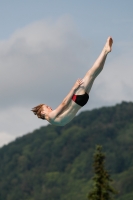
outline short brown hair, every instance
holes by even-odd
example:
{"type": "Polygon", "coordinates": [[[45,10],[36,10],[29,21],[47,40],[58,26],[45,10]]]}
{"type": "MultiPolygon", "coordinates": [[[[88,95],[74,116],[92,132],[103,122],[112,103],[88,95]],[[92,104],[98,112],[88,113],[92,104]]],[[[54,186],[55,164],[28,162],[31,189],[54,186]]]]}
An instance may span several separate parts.
{"type": "Polygon", "coordinates": [[[43,105],[46,105],[44,104],[40,104],[39,105],[31,109],[33,110],[31,110],[36,116],[37,114],[37,117],[42,119],[45,120],[45,116],[41,114],[42,108],[43,105]]]}

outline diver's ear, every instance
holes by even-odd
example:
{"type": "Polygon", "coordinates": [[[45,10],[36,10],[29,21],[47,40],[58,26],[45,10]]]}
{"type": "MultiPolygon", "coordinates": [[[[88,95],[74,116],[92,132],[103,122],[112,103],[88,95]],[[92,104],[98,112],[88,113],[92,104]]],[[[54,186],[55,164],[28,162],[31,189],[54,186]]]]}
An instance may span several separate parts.
{"type": "Polygon", "coordinates": [[[43,111],[41,111],[41,114],[44,115],[46,113],[43,111]]]}

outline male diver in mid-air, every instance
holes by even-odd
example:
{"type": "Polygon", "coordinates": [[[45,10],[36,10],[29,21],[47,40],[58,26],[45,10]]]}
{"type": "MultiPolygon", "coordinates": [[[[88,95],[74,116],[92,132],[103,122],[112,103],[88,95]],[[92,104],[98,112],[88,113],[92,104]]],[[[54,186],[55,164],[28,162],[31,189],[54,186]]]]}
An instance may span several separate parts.
{"type": "Polygon", "coordinates": [[[32,109],[33,113],[39,118],[47,120],[47,121],[53,125],[62,126],[66,125],[68,123],[74,118],[79,109],[85,105],[88,101],[91,88],[95,79],[103,69],[106,58],[109,52],[111,52],[112,49],[113,39],[110,37],[109,36],[104,47],[101,53],[96,61],[93,66],[89,70],[86,74],[83,79],[78,79],[74,85],[69,93],[59,106],[54,110],[52,108],[45,104],[41,104],[37,106],[32,109]]]}

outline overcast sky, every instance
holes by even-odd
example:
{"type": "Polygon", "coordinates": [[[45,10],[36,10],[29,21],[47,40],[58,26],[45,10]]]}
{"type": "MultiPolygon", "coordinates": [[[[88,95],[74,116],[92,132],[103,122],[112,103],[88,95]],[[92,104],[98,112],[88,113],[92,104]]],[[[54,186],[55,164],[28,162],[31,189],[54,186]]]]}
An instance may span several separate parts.
{"type": "Polygon", "coordinates": [[[46,124],[45,121],[37,119],[31,112],[31,108],[41,103],[45,103],[49,105],[54,109],[62,101],[78,78],[82,78],[87,71],[92,65],[102,49],[108,36],[112,36],[114,40],[113,49],[106,60],[105,67],[94,83],[92,90],[90,94],[90,99],[87,105],[81,109],[81,111],[106,106],[111,106],[124,101],[133,101],[133,11],[133,0],[121,0],[103,1],[95,0],[91,1],[85,0],[25,0],[21,1],[15,0],[0,0],[0,146],[4,145],[22,135],[33,131],[46,124]]]}

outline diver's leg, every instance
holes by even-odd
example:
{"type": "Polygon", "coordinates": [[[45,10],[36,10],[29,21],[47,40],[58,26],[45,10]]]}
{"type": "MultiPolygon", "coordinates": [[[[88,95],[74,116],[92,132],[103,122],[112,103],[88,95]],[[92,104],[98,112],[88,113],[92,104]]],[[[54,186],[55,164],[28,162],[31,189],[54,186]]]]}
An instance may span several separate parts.
{"type": "Polygon", "coordinates": [[[108,37],[107,41],[101,53],[92,67],[86,74],[84,78],[83,77],[84,84],[83,82],[83,87],[88,94],[89,94],[90,91],[92,86],[95,79],[99,74],[102,70],[103,69],[106,58],[109,52],[111,52],[112,48],[113,40],[111,37],[108,37]]]}

